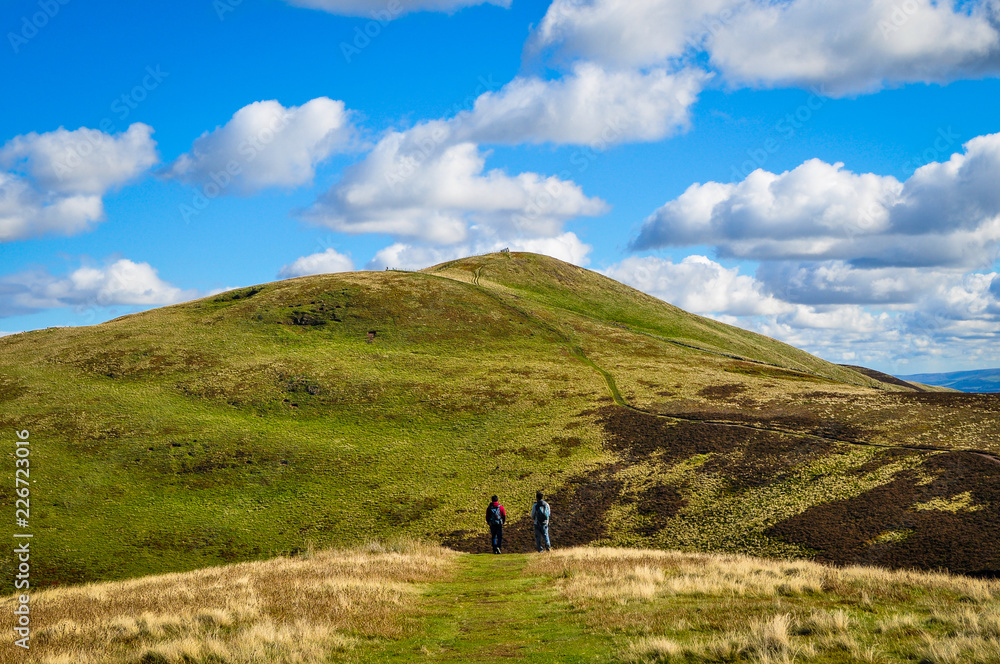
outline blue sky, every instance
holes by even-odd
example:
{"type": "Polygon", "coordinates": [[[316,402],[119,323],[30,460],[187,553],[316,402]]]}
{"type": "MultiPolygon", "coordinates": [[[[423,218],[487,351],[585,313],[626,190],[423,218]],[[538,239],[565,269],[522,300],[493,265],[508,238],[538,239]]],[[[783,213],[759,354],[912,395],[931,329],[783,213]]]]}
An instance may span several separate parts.
{"type": "Polygon", "coordinates": [[[230,288],[310,273],[391,267],[419,268],[458,256],[506,247],[546,253],[602,272],[689,310],[783,339],[832,361],[862,364],[897,374],[1000,366],[1000,119],[1000,2],[753,0],[556,0],[552,3],[522,0],[200,0],[161,5],[70,0],[14,0],[0,12],[0,72],[4,93],[0,129],[0,331],[14,332],[56,325],[81,325],[230,288]]]}

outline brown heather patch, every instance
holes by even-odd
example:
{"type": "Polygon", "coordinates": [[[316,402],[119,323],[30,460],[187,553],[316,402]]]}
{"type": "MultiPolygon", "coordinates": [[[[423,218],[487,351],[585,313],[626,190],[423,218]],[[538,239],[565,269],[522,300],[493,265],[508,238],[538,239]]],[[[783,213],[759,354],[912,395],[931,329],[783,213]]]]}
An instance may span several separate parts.
{"type": "Polygon", "coordinates": [[[956,573],[995,578],[1000,576],[1000,464],[993,459],[968,452],[932,454],[923,463],[920,474],[904,471],[891,482],[853,498],[814,506],[801,513],[774,526],[766,533],[818,550],[817,560],[839,564],[876,564],[893,568],[946,569],[956,573]],[[929,509],[916,509],[916,505],[937,499],[957,500],[967,492],[971,495],[971,506],[981,509],[952,511],[929,509]],[[928,482],[920,475],[928,475],[934,479],[928,482]]]}
{"type": "MultiPolygon", "coordinates": [[[[549,529],[550,539],[554,547],[582,546],[608,537],[607,513],[621,498],[622,483],[614,477],[614,467],[609,467],[571,478],[564,487],[545,492],[545,500],[549,503],[552,512],[549,529]]],[[[530,516],[530,503],[526,509],[527,513],[520,513],[519,509],[505,504],[508,520],[504,530],[504,551],[508,553],[527,553],[535,550],[533,521],[530,516]]],[[[458,551],[473,553],[488,552],[490,548],[489,529],[485,522],[485,505],[483,505],[483,525],[480,531],[455,531],[443,536],[443,544],[458,551]]]]}
{"type": "Polygon", "coordinates": [[[748,428],[700,422],[673,422],[667,419],[620,407],[603,408],[600,421],[608,436],[608,446],[613,450],[635,459],[645,458],[655,454],[658,460],[665,463],[680,461],[701,454],[713,454],[712,458],[702,466],[703,471],[717,472],[727,477],[733,489],[762,486],[778,479],[788,470],[830,452],[834,444],[827,441],[801,438],[784,434],[748,428]]]}
{"type": "Polygon", "coordinates": [[[853,365],[840,365],[887,384],[905,388],[911,391],[922,392],[927,391],[915,385],[907,382],[888,374],[864,367],[853,365]]]}
{"type": "Polygon", "coordinates": [[[713,385],[707,386],[700,390],[699,395],[708,399],[731,399],[734,397],[746,392],[748,388],[740,384],[723,384],[721,385],[713,385]]]}
{"type": "Polygon", "coordinates": [[[657,414],[684,419],[741,423],[767,428],[772,428],[805,435],[811,435],[845,441],[863,440],[871,436],[871,431],[848,420],[819,413],[809,407],[794,403],[774,402],[760,404],[744,399],[734,404],[727,399],[717,399],[712,403],[700,403],[689,400],[676,400],[657,404],[656,410],[657,414]]]}
{"type": "Polygon", "coordinates": [[[636,495],[638,514],[648,518],[648,523],[638,528],[636,532],[641,535],[649,537],[654,535],[668,525],[671,518],[675,516],[687,503],[675,487],[657,484],[641,492],[636,495]]]}
{"type": "Polygon", "coordinates": [[[902,393],[892,393],[891,398],[899,403],[913,403],[925,406],[947,407],[965,409],[972,409],[990,413],[1000,413],[1000,394],[956,393],[925,392],[912,394],[902,393]]]}
{"type": "Polygon", "coordinates": [[[7,375],[0,375],[0,403],[13,400],[25,393],[25,389],[22,383],[7,375]]]}
{"type": "Polygon", "coordinates": [[[68,364],[85,372],[116,379],[145,376],[160,376],[174,373],[207,371],[219,366],[221,361],[211,354],[187,349],[167,349],[147,346],[130,339],[127,343],[134,348],[105,348],[84,350],[73,353],[68,351],[51,359],[54,364],[68,364]]]}

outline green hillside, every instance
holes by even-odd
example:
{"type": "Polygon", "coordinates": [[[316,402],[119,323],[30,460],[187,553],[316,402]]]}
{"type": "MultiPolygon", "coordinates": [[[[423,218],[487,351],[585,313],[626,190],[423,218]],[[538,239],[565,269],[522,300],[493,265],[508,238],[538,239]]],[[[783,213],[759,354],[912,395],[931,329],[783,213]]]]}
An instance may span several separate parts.
{"type": "MultiPolygon", "coordinates": [[[[318,546],[355,544],[376,536],[418,536],[465,550],[483,550],[485,498],[500,493],[513,517],[512,551],[529,549],[525,514],[538,487],[552,494],[554,539],[562,544],[609,544],[736,552],[947,569],[987,574],[999,570],[1000,474],[1000,402],[993,396],[919,393],[831,364],[779,342],[681,311],[599,275],[538,255],[514,253],[470,258],[415,272],[353,273],[308,277],[267,284],[125,317],[92,327],[49,329],[0,338],[0,419],[6,431],[31,430],[33,577],[44,584],[128,577],[251,559],[318,546]],[[971,543],[956,550],[956,532],[971,543]]],[[[3,504],[13,507],[13,486],[0,487],[3,504]]]]}

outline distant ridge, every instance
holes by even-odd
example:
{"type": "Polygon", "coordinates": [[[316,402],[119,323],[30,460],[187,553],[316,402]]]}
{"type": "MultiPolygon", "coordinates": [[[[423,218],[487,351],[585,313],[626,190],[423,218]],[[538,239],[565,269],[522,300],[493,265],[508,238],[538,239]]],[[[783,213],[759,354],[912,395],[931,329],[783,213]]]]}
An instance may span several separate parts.
{"type": "Polygon", "coordinates": [[[1000,368],[979,370],[943,373],[932,373],[896,376],[903,380],[950,388],[970,393],[1000,393],[1000,368]]]}
{"type": "Polygon", "coordinates": [[[884,383],[900,386],[921,392],[927,392],[925,388],[894,376],[861,366],[845,364],[839,365],[851,369],[857,372],[884,383]]]}

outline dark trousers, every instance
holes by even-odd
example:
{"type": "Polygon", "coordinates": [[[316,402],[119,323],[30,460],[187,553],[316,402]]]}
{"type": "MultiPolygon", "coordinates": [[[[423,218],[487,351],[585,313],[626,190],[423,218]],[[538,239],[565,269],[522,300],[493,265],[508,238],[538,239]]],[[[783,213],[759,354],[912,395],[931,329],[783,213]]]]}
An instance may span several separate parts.
{"type": "Polygon", "coordinates": [[[503,524],[490,524],[491,537],[493,553],[499,553],[502,548],[503,542],[503,524]]]}

